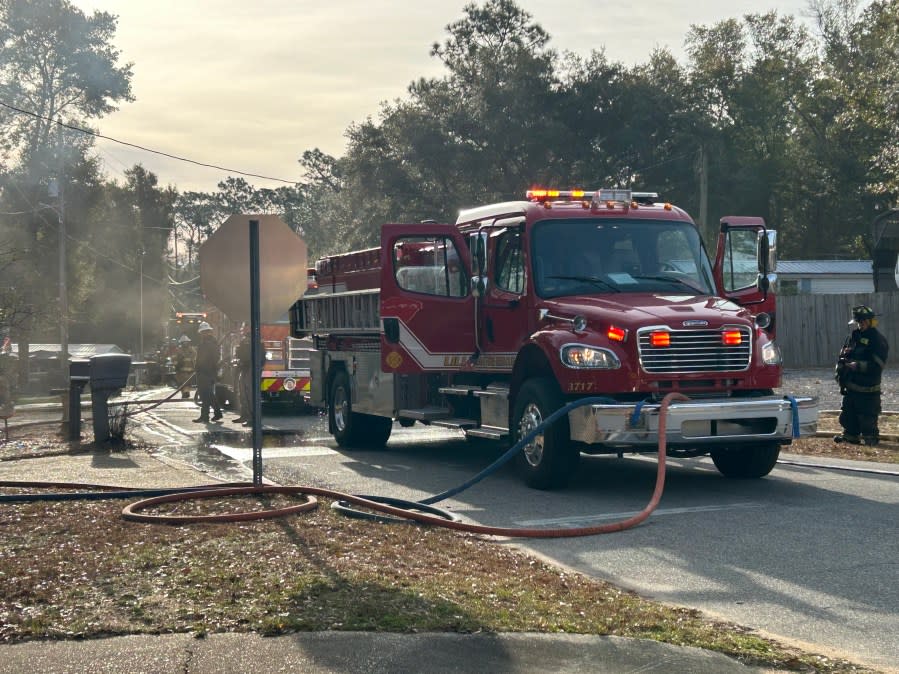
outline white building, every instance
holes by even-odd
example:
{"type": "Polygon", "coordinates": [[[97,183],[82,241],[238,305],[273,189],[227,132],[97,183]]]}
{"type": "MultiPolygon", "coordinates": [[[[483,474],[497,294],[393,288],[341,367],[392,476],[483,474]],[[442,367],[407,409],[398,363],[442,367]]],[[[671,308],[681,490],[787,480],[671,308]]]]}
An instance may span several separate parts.
{"type": "Polygon", "coordinates": [[[872,264],[871,260],[778,260],[776,271],[778,282],[778,294],[786,295],[799,294],[832,294],[855,293],[871,293],[875,291],[874,286],[872,264]]]}

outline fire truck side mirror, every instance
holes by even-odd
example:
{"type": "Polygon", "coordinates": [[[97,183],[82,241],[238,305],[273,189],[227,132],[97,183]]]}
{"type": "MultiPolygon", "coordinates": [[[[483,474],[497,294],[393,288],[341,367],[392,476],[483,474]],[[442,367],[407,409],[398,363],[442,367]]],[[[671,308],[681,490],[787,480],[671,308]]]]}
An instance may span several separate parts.
{"type": "Polygon", "coordinates": [[[486,294],[488,281],[486,269],[486,262],[488,233],[484,231],[470,233],[469,245],[472,255],[472,266],[471,291],[473,296],[477,298],[482,297],[486,294]]]}
{"type": "Polygon", "coordinates": [[[488,235],[486,231],[482,231],[471,233],[469,244],[472,255],[472,260],[473,268],[472,273],[476,276],[481,276],[485,275],[486,259],[487,239],[488,235]]]}
{"type": "Polygon", "coordinates": [[[488,282],[487,278],[483,276],[473,276],[471,279],[471,289],[472,295],[476,298],[482,297],[486,294],[488,282]]]}
{"type": "Polygon", "coordinates": [[[757,255],[759,273],[766,276],[776,271],[777,253],[777,233],[775,230],[765,229],[759,232],[757,255]]]}
{"type": "Polygon", "coordinates": [[[758,275],[756,286],[766,297],[771,285],[771,274],[776,270],[776,231],[772,230],[764,229],[758,232],[757,259],[758,275]]]}
{"type": "Polygon", "coordinates": [[[768,262],[769,244],[766,230],[762,230],[758,232],[757,261],[758,271],[761,276],[767,276],[768,270],[768,262]]]}

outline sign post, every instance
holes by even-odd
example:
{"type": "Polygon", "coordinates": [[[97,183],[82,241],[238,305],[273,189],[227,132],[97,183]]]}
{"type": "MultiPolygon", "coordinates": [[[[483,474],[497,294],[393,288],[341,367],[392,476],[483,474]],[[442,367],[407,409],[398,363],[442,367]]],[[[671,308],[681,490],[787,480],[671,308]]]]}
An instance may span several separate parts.
{"type": "Polygon", "coordinates": [[[253,484],[259,486],[262,482],[261,440],[262,436],[260,383],[261,375],[261,323],[277,321],[304,294],[307,283],[307,254],[305,242],[276,215],[232,215],[199,248],[201,287],[206,298],[232,320],[248,322],[251,330],[252,378],[256,383],[252,388],[253,484]]]}

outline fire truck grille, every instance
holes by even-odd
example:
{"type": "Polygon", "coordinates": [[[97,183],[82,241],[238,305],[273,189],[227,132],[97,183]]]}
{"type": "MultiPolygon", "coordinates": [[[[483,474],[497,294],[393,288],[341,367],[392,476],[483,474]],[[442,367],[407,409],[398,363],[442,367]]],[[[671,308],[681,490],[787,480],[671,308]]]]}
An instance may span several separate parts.
{"type": "Polygon", "coordinates": [[[643,370],[649,373],[689,373],[745,371],[749,367],[751,352],[751,335],[748,328],[728,328],[728,333],[738,329],[741,335],[740,343],[736,345],[727,345],[723,343],[722,331],[717,329],[667,331],[670,338],[670,344],[666,346],[651,346],[651,335],[657,329],[647,329],[638,334],[638,344],[640,359],[643,370]]]}

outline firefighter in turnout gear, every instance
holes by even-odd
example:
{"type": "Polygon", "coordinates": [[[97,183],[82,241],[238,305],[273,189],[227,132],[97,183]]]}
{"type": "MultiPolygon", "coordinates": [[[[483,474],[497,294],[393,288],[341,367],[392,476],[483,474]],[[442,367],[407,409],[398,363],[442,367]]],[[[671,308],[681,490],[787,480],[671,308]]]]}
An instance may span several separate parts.
{"type": "Polygon", "coordinates": [[[199,418],[192,420],[198,423],[206,423],[210,421],[209,412],[211,406],[214,413],[211,421],[215,422],[221,420],[223,415],[216,394],[215,389],[220,359],[219,346],[214,336],[213,328],[207,322],[201,322],[198,328],[199,343],[195,365],[198,391],[201,403],[201,413],[199,418]]]}
{"type": "Polygon", "coordinates": [[[839,421],[844,432],[834,437],[834,441],[856,444],[876,445],[879,439],[878,418],[881,411],[881,376],[887,360],[889,347],[886,339],[876,328],[877,322],[875,312],[867,306],[857,306],[852,309],[853,320],[849,324],[853,330],[840,352],[835,375],[843,396],[839,421]]]}

